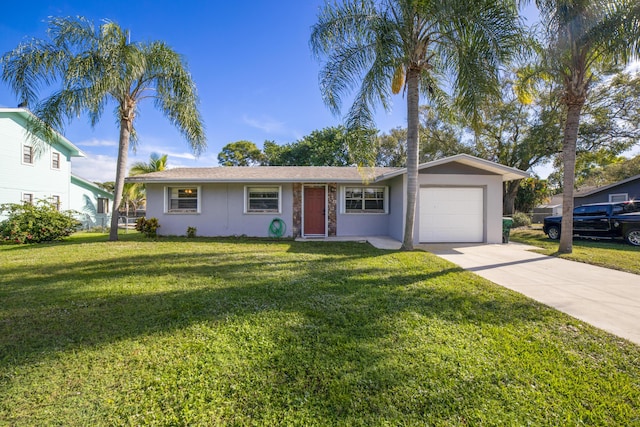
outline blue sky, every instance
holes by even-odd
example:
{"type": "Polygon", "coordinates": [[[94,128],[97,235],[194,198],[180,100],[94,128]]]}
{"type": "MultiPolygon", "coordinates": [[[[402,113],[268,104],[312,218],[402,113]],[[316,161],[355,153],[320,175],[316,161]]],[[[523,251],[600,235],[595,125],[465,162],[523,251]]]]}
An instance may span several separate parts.
{"type": "MultiPolygon", "coordinates": [[[[316,22],[318,11],[325,0],[302,0],[196,1],[188,3],[171,1],[45,1],[31,0],[27,7],[19,2],[4,2],[0,19],[0,54],[13,49],[22,41],[31,37],[44,38],[48,16],[85,16],[97,22],[102,19],[111,19],[130,31],[132,41],[162,40],[184,56],[198,88],[201,103],[200,109],[206,125],[208,150],[197,159],[192,156],[186,142],[150,102],[142,103],[136,125],[139,137],[139,145],[135,154],[130,152],[129,162],[147,161],[151,152],[169,153],[169,166],[217,166],[217,155],[226,143],[247,139],[260,147],[266,139],[282,144],[292,142],[317,129],[341,124],[340,117],[333,116],[322,102],[318,84],[319,63],[312,55],[308,44],[311,26],[316,22]]],[[[114,181],[118,131],[115,119],[109,107],[96,128],[92,130],[85,119],[76,120],[64,130],[64,135],[86,153],[86,158],[73,160],[72,169],[74,173],[93,181],[114,181]]],[[[406,126],[405,104],[401,97],[396,97],[390,113],[378,110],[377,125],[382,132],[398,126],[406,126]]],[[[0,82],[0,107],[15,107],[18,101],[5,84],[0,82]]]]}

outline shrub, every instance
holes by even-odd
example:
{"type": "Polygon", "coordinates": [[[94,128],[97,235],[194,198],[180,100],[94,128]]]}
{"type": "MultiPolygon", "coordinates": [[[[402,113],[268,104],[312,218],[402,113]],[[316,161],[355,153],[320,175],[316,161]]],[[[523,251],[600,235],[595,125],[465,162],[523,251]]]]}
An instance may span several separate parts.
{"type": "Polygon", "coordinates": [[[157,237],[157,229],[161,227],[158,222],[158,219],[154,217],[147,219],[145,217],[141,217],[137,219],[135,229],[140,232],[145,234],[148,237],[157,237]]]}
{"type": "Polygon", "coordinates": [[[37,243],[61,240],[76,231],[82,224],[72,216],[77,212],[71,211],[59,212],[54,204],[46,201],[39,201],[35,204],[26,203],[18,204],[4,204],[0,207],[0,211],[7,212],[8,218],[0,223],[0,236],[3,241],[14,243],[37,243]]]}
{"type": "Polygon", "coordinates": [[[190,238],[195,238],[196,236],[197,228],[195,227],[191,227],[191,226],[187,228],[187,237],[190,238]]]}
{"type": "Polygon", "coordinates": [[[520,227],[527,226],[531,225],[531,219],[528,214],[521,212],[517,212],[512,216],[513,222],[513,227],[520,227]]]}

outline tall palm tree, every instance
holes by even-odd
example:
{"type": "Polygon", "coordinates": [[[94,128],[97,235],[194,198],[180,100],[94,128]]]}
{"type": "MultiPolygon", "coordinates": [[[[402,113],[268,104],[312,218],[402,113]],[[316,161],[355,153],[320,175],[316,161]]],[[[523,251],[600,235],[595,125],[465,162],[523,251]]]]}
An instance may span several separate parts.
{"type": "Polygon", "coordinates": [[[348,95],[357,87],[352,105],[346,116],[347,127],[353,130],[375,128],[373,117],[377,103],[389,110],[392,95],[405,88],[407,107],[407,207],[402,248],[410,251],[413,247],[414,219],[418,185],[419,115],[420,95],[434,103],[443,103],[444,88],[451,85],[456,103],[466,115],[472,116],[484,94],[498,94],[498,69],[501,63],[511,58],[521,44],[520,32],[516,0],[345,0],[341,3],[327,3],[313,28],[310,42],[313,52],[321,58],[326,58],[320,74],[321,91],[325,102],[336,115],[340,112],[342,95],[348,95]]]}
{"type": "Polygon", "coordinates": [[[115,112],[120,128],[113,215],[109,240],[117,240],[118,218],[115,214],[121,202],[130,143],[136,143],[134,123],[140,101],[148,98],[153,99],[155,105],[182,133],[196,154],[200,154],[206,146],[203,124],[197,107],[198,101],[195,85],[181,56],[161,41],[132,43],[128,32],[114,22],[106,21],[96,27],[84,17],[72,18],[51,18],[48,30],[49,40],[34,39],[5,54],[0,61],[3,66],[2,79],[10,84],[14,92],[29,105],[37,118],[30,123],[31,128],[46,138],[51,138],[54,129],[61,129],[68,122],[82,114],[87,114],[92,127],[98,122],[107,104],[111,102],[116,104],[115,112]],[[62,88],[38,103],[38,89],[57,82],[62,88]]]}
{"type": "Polygon", "coordinates": [[[581,114],[592,85],[599,75],[627,63],[640,55],[640,3],[636,0],[536,0],[536,4],[541,13],[542,19],[548,31],[547,39],[548,45],[542,56],[541,66],[545,74],[558,77],[562,86],[561,102],[566,108],[566,119],[564,126],[562,160],[563,158],[563,215],[559,248],[560,253],[572,253],[573,219],[576,149],[581,114]]]}

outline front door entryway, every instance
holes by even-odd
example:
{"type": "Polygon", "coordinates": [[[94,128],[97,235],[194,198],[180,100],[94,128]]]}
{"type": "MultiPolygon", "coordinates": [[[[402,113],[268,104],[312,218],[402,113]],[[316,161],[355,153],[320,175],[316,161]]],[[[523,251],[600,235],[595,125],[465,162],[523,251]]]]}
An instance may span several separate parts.
{"type": "Polygon", "coordinates": [[[303,236],[326,236],[326,190],[324,186],[322,187],[304,187],[304,195],[303,200],[304,204],[303,221],[303,236]]]}

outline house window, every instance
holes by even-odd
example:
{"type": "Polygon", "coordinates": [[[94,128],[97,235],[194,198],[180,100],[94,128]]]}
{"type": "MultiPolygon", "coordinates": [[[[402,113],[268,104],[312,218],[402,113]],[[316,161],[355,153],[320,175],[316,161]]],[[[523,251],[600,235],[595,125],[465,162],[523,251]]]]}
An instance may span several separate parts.
{"type": "Polygon", "coordinates": [[[387,187],[370,187],[364,186],[362,187],[345,187],[344,190],[343,204],[345,213],[388,213],[388,191],[387,187]]]}
{"type": "Polygon", "coordinates": [[[628,193],[620,193],[618,194],[609,194],[609,202],[620,202],[627,201],[628,199],[628,193]]]}
{"type": "Polygon", "coordinates": [[[100,214],[105,214],[109,212],[109,199],[107,198],[100,198],[100,196],[97,200],[97,213],[100,214]]]}
{"type": "Polygon", "coordinates": [[[52,154],[52,162],[51,167],[54,169],[60,169],[60,153],[54,152],[52,154]]]}
{"type": "Polygon", "coordinates": [[[277,186],[262,186],[258,187],[245,187],[245,203],[245,213],[279,213],[281,210],[281,187],[277,186]]]}
{"type": "Polygon", "coordinates": [[[22,160],[24,164],[33,164],[34,158],[33,147],[27,145],[23,145],[23,147],[22,160]]]}
{"type": "Polygon", "coordinates": [[[176,213],[196,213],[200,212],[200,191],[199,187],[168,187],[167,193],[168,199],[167,212],[176,213]]]}
{"type": "Polygon", "coordinates": [[[22,198],[22,200],[24,203],[33,204],[33,194],[31,193],[23,193],[22,198]]]}
{"type": "Polygon", "coordinates": [[[54,205],[55,209],[59,211],[60,209],[61,204],[60,201],[60,196],[56,195],[52,195],[50,199],[52,204],[54,205]]]}

